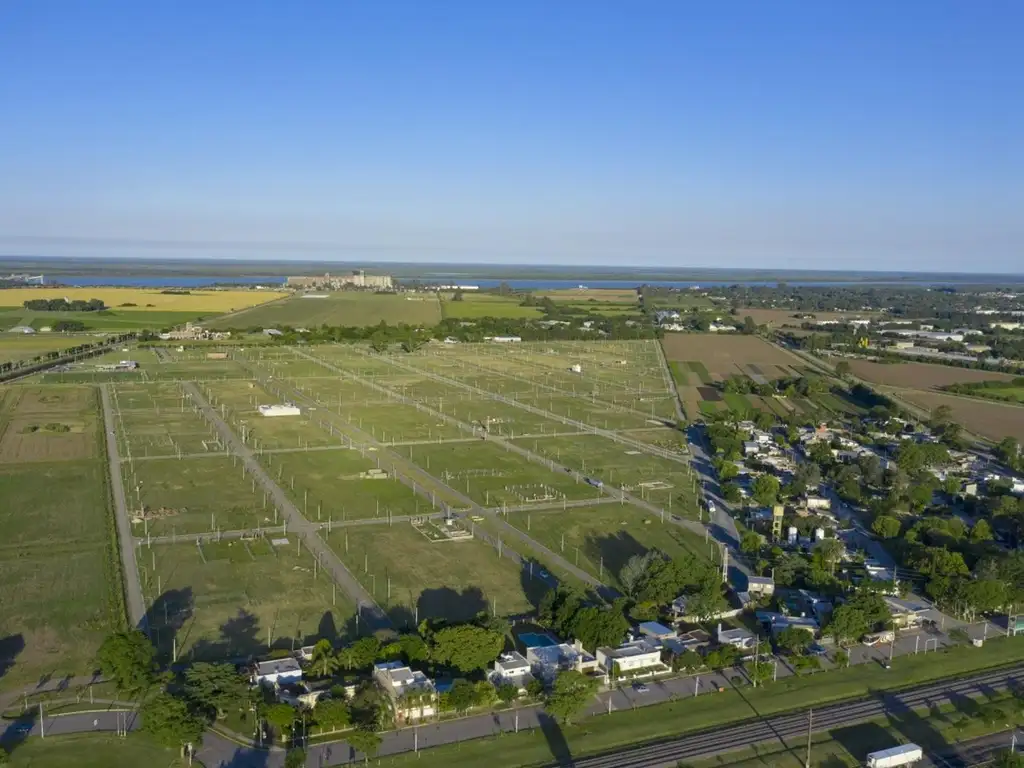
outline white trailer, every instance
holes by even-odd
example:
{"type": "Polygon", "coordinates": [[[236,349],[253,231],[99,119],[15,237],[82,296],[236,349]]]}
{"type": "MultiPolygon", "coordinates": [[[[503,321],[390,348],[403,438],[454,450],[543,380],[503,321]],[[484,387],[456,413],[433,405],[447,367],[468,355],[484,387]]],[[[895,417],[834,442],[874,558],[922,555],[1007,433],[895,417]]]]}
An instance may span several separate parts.
{"type": "Polygon", "coordinates": [[[892,768],[910,765],[923,759],[923,751],[917,744],[906,744],[900,746],[874,752],[867,755],[866,760],[866,768],[892,768]]]}

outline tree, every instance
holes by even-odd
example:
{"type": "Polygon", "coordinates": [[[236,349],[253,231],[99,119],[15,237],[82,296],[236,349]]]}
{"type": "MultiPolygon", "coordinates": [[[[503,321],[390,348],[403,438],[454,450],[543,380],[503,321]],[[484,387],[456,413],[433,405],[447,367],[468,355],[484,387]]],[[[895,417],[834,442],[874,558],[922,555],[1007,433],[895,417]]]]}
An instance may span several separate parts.
{"type": "Polygon", "coordinates": [[[473,684],[463,678],[455,681],[451,688],[446,694],[442,694],[450,708],[459,713],[465,712],[477,704],[477,696],[473,684]]]}
{"type": "Polygon", "coordinates": [[[751,492],[754,499],[763,506],[771,506],[778,502],[778,495],[781,485],[778,479],[770,475],[762,474],[757,477],[753,482],[751,488],[751,492]]]}
{"type": "Polygon", "coordinates": [[[628,596],[635,597],[644,578],[651,564],[655,558],[659,557],[659,553],[655,550],[649,550],[644,553],[631,556],[619,572],[619,580],[628,596]]]}
{"type": "Polygon", "coordinates": [[[326,639],[321,639],[313,647],[310,667],[314,674],[319,677],[328,677],[338,670],[341,664],[334,650],[332,643],[326,639]]]}
{"type": "Polygon", "coordinates": [[[723,499],[730,503],[736,503],[740,501],[742,497],[739,486],[733,482],[726,482],[721,485],[723,499]]]}
{"type": "Polygon", "coordinates": [[[790,654],[799,654],[804,652],[809,646],[812,640],[811,634],[805,630],[792,626],[780,631],[776,637],[776,641],[780,648],[790,654]]]}
{"type": "Polygon", "coordinates": [[[872,524],[872,531],[883,538],[887,539],[891,539],[899,536],[901,529],[901,524],[898,518],[888,515],[879,515],[872,524]]]}
{"type": "Polygon", "coordinates": [[[741,538],[740,547],[741,551],[749,555],[755,555],[760,551],[763,544],[763,540],[762,536],[752,531],[748,531],[744,532],[741,538]]]}
{"type": "Polygon", "coordinates": [[[339,660],[343,668],[350,670],[357,670],[369,668],[375,661],[380,651],[380,641],[375,637],[370,636],[358,639],[341,650],[338,655],[339,660]]]}
{"type": "Polygon", "coordinates": [[[161,692],[146,700],[139,709],[142,719],[142,730],[151,735],[156,741],[169,747],[178,748],[187,743],[198,744],[201,740],[206,723],[191,711],[187,702],[165,692],[161,692]]]}
{"type": "Polygon", "coordinates": [[[451,301],[456,302],[460,302],[464,300],[463,291],[460,289],[456,289],[453,293],[451,301]]]}
{"type": "Polygon", "coordinates": [[[674,671],[679,671],[683,670],[690,671],[698,669],[705,663],[701,655],[692,649],[688,649],[674,656],[672,660],[672,666],[674,671]]]}
{"type": "Polygon", "coordinates": [[[835,367],[835,374],[843,379],[851,373],[851,364],[846,360],[840,360],[835,367]]]}
{"type": "Polygon", "coordinates": [[[868,631],[869,624],[862,610],[845,603],[835,608],[825,629],[834,639],[837,644],[841,644],[846,641],[856,640],[868,631]]]}
{"type": "Polygon", "coordinates": [[[687,603],[688,611],[697,617],[698,621],[705,623],[710,621],[725,608],[727,604],[723,594],[720,579],[716,571],[711,571],[710,575],[705,576],[697,591],[689,597],[687,603]]]}
{"type": "Polygon", "coordinates": [[[105,639],[98,650],[97,657],[104,675],[113,680],[119,689],[127,691],[139,690],[146,687],[153,681],[155,649],[145,634],[138,630],[129,630],[112,634],[105,639]]]}
{"type": "Polygon", "coordinates": [[[818,558],[829,573],[834,575],[836,567],[845,552],[845,547],[839,540],[832,538],[826,538],[818,542],[814,548],[814,556],[818,558]]]}
{"type": "Polygon", "coordinates": [[[995,768],[1024,768],[1024,753],[1012,752],[1009,750],[1001,750],[997,755],[994,762],[991,765],[995,768]]]}
{"type": "Polygon", "coordinates": [[[970,530],[970,540],[975,543],[979,543],[991,541],[993,537],[991,526],[985,519],[979,519],[970,530]]]}
{"type": "Polygon", "coordinates": [[[503,704],[508,705],[515,701],[519,696],[519,689],[516,685],[508,683],[503,683],[497,687],[496,692],[498,698],[503,704]]]}
{"type": "Polygon", "coordinates": [[[304,749],[298,748],[294,748],[287,751],[285,757],[284,768],[302,768],[305,766],[306,758],[306,753],[304,749]]]}
{"type": "Polygon", "coordinates": [[[233,665],[224,663],[219,664],[198,662],[187,669],[185,673],[184,689],[186,696],[200,708],[217,718],[225,717],[229,709],[240,705],[247,697],[248,685],[244,677],[237,671],[233,665]]]}
{"type": "Polygon", "coordinates": [[[297,715],[296,711],[291,705],[283,703],[273,703],[263,707],[262,714],[265,720],[281,734],[282,740],[291,733],[297,715]]]}
{"type": "Polygon", "coordinates": [[[743,320],[742,333],[749,335],[754,335],[757,331],[757,325],[752,316],[747,315],[743,320]]]}
{"type": "Polygon", "coordinates": [[[595,652],[597,647],[605,646],[618,647],[629,628],[629,623],[622,612],[614,608],[601,608],[594,606],[586,606],[577,611],[571,622],[571,635],[581,642],[586,649],[595,652]]]}
{"type": "Polygon", "coordinates": [[[482,670],[498,656],[504,646],[505,638],[497,632],[471,625],[460,625],[443,628],[434,635],[432,652],[435,659],[452,666],[464,674],[470,674],[478,670],[482,670]]]}
{"type": "Polygon", "coordinates": [[[566,723],[570,723],[572,719],[587,705],[596,693],[598,685],[597,679],[590,678],[575,670],[567,670],[559,673],[556,677],[550,693],[545,704],[546,710],[554,717],[566,723]]]}
{"type": "Polygon", "coordinates": [[[835,662],[837,666],[848,667],[850,663],[850,655],[845,649],[838,649],[834,655],[835,662]]]}
{"type": "Polygon", "coordinates": [[[313,711],[313,720],[321,727],[332,731],[341,729],[349,725],[351,721],[351,714],[347,702],[341,699],[331,698],[319,700],[313,711]]]}
{"type": "Polygon", "coordinates": [[[364,728],[358,728],[346,734],[345,740],[351,748],[359,752],[363,753],[367,760],[371,757],[375,755],[380,745],[381,739],[378,733],[372,729],[364,728]]]}

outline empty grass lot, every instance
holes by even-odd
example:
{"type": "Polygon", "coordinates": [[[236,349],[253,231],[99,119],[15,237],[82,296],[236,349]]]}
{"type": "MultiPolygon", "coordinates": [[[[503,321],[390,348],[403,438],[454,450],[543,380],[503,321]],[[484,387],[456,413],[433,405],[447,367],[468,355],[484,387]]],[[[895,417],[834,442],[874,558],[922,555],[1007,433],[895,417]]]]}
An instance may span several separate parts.
{"type": "Polygon", "coordinates": [[[388,323],[431,326],[436,325],[441,319],[440,305],[436,296],[427,294],[410,296],[350,291],[326,294],[326,298],[315,298],[299,295],[261,307],[257,307],[210,323],[210,327],[233,329],[287,327],[314,327],[326,324],[330,326],[372,326],[384,321],[388,323]]]}
{"type": "Polygon", "coordinates": [[[483,317],[510,318],[539,318],[543,316],[542,308],[533,306],[521,306],[519,297],[504,297],[491,294],[476,294],[464,291],[462,301],[452,301],[452,294],[445,295],[442,299],[441,306],[442,314],[444,318],[472,320],[483,317]]]}
{"type": "Polygon", "coordinates": [[[468,620],[480,612],[497,610],[498,615],[515,614],[530,610],[545,589],[540,581],[530,582],[529,577],[508,557],[499,558],[496,549],[478,540],[432,542],[408,523],[396,523],[392,526],[378,525],[335,529],[328,538],[332,548],[390,615],[398,626],[412,626],[416,621],[431,617],[460,621],[468,620]],[[388,600],[387,587],[389,577],[391,581],[391,598],[388,600]]]}
{"type": "Polygon", "coordinates": [[[139,548],[137,555],[150,621],[161,653],[171,655],[172,638],[176,638],[179,657],[208,660],[242,657],[264,653],[270,648],[293,648],[325,637],[334,640],[354,632],[353,609],[341,589],[334,589],[330,574],[318,569],[314,578],[314,559],[306,550],[297,551],[297,538],[289,536],[287,545],[273,546],[268,539],[203,543],[201,550],[196,544],[167,544],[139,548]]]}
{"type": "Polygon", "coordinates": [[[587,508],[509,513],[508,522],[526,532],[537,541],[608,584],[620,588],[618,573],[631,556],[657,548],[672,558],[689,552],[704,558],[712,550],[698,534],[669,522],[662,523],[658,516],[628,505],[602,504],[587,508]]]}
{"type": "Polygon", "coordinates": [[[133,732],[125,739],[107,733],[89,733],[62,735],[43,739],[31,738],[18,745],[11,753],[10,768],[136,768],[141,765],[150,768],[181,768],[188,763],[180,757],[179,750],[161,746],[145,735],[133,732]]]}

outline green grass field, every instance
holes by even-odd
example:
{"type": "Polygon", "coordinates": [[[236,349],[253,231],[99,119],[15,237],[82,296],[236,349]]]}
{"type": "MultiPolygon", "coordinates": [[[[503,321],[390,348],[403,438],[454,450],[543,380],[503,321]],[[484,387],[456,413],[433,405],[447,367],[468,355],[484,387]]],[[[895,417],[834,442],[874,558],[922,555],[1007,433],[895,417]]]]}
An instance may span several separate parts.
{"type": "Polygon", "coordinates": [[[504,297],[491,294],[481,294],[470,292],[464,292],[462,301],[452,301],[449,294],[441,301],[441,310],[444,318],[472,320],[483,317],[516,318],[539,318],[543,316],[542,308],[520,306],[520,299],[516,297],[504,297]]]}
{"type": "MultiPolygon", "coordinates": [[[[0,362],[30,360],[50,352],[60,351],[81,345],[98,341],[95,336],[80,335],[0,333],[0,362]]],[[[0,325],[7,323],[10,318],[5,318],[4,313],[0,310],[0,325]]],[[[20,324],[20,317],[10,325],[20,324]]]]}
{"type": "Polygon", "coordinates": [[[213,660],[260,654],[271,648],[290,648],[314,642],[321,637],[339,640],[354,634],[354,608],[341,589],[334,589],[330,575],[319,568],[314,577],[314,558],[304,549],[299,553],[295,536],[288,536],[288,543],[276,547],[264,538],[248,542],[238,540],[196,544],[165,544],[139,548],[137,556],[150,621],[158,648],[168,657],[172,650],[172,638],[176,638],[179,657],[213,660]]]}
{"type": "Polygon", "coordinates": [[[496,548],[475,539],[460,541],[431,541],[408,523],[396,523],[391,526],[383,525],[337,528],[329,536],[330,545],[351,571],[387,611],[398,626],[409,626],[428,617],[445,618],[455,621],[470,619],[479,612],[497,610],[498,616],[529,611],[545,590],[540,581],[532,582],[513,561],[506,557],[499,558],[496,548]],[[388,578],[391,583],[391,598],[387,598],[388,578]]]}
{"type": "Polygon", "coordinates": [[[420,294],[407,296],[394,294],[379,294],[351,291],[326,294],[327,298],[310,298],[297,295],[282,301],[256,307],[210,323],[209,327],[221,329],[271,328],[280,326],[313,328],[324,324],[332,326],[370,326],[384,323],[434,326],[441,320],[441,309],[437,298],[432,295],[420,294]]]}
{"type": "Polygon", "coordinates": [[[619,588],[618,573],[631,556],[657,548],[672,557],[688,552],[705,558],[712,550],[695,532],[669,522],[662,523],[659,516],[628,505],[603,504],[590,507],[528,513],[524,512],[509,513],[508,521],[537,541],[608,584],[619,588]]]}
{"type": "Polygon", "coordinates": [[[32,738],[12,749],[10,768],[137,768],[142,765],[151,768],[181,768],[188,763],[180,757],[178,750],[161,746],[145,735],[132,733],[126,740],[111,734],[86,733],[70,735],[50,736],[44,739],[32,738]]]}

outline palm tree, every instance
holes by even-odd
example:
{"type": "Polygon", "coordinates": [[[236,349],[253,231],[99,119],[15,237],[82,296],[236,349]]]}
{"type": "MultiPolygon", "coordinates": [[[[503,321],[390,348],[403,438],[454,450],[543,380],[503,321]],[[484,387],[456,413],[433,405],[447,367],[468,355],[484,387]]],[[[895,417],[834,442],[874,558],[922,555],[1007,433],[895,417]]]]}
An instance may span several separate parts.
{"type": "Polygon", "coordinates": [[[338,657],[335,653],[332,645],[328,639],[321,639],[315,645],[312,652],[311,667],[314,673],[319,677],[328,677],[338,670],[341,665],[338,657]]]}

